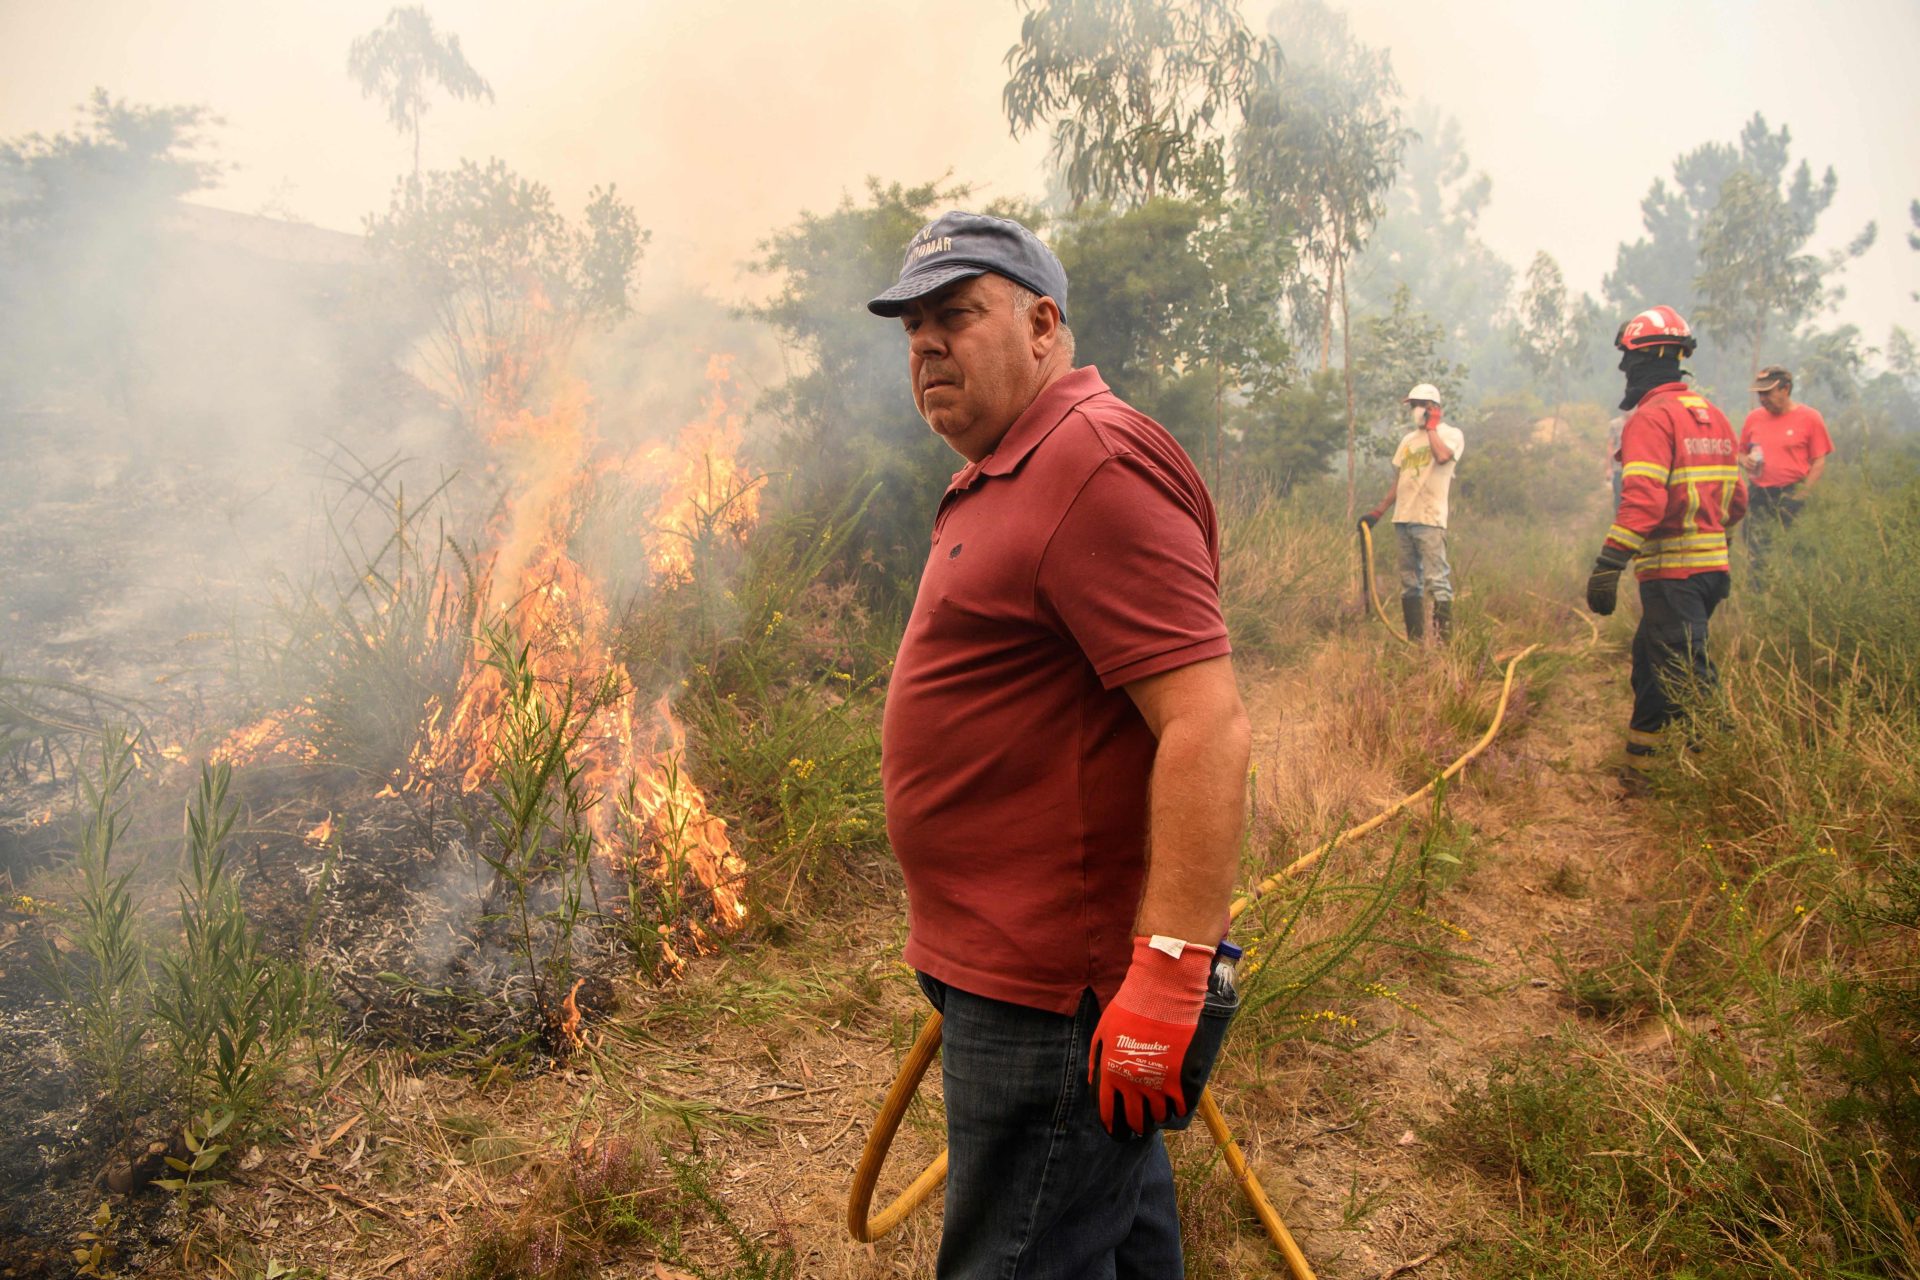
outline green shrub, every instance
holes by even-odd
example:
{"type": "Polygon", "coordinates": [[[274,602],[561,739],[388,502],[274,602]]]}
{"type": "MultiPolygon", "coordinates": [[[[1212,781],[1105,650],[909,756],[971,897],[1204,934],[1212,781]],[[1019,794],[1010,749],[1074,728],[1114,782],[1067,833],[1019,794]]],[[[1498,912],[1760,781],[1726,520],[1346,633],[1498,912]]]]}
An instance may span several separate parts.
{"type": "Polygon", "coordinates": [[[111,728],[99,738],[98,755],[92,771],[79,774],[87,814],[75,866],[77,911],[63,913],[55,929],[65,945],[49,948],[44,974],[68,1016],[76,1057],[88,1081],[103,1094],[122,1128],[131,1119],[143,1079],[142,1056],[150,998],[148,952],[131,887],[139,861],[115,861],[117,846],[128,828],[128,788],[134,773],[134,742],[124,731],[111,728]]]}
{"type": "Polygon", "coordinates": [[[238,811],[229,796],[230,768],[225,764],[204,766],[198,791],[188,808],[185,864],[179,886],[180,941],[159,955],[161,978],[152,1007],[160,1022],[184,1108],[192,1112],[206,1103],[243,1129],[281,1077],[297,1044],[315,1033],[328,1000],[322,977],[304,966],[267,954],[241,903],[238,880],[229,862],[229,839],[238,811]]]}

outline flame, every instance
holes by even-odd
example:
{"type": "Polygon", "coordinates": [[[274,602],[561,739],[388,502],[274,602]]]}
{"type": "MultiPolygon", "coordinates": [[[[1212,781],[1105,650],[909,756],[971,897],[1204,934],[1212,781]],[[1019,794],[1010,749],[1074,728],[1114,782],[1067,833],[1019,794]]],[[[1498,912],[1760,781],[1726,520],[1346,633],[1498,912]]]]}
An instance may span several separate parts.
{"type": "MultiPolygon", "coordinates": [[[[562,384],[543,413],[522,407],[500,414],[488,437],[512,483],[487,564],[486,617],[505,620],[533,666],[541,696],[559,697],[554,690],[611,690],[594,710],[570,757],[587,789],[602,801],[587,813],[597,839],[622,869],[674,880],[689,873],[711,895],[717,927],[731,929],[747,917],[740,891],[745,869],[726,830],[684,768],[684,733],[664,696],[653,704],[645,732],[636,732],[638,696],[628,669],[612,657],[610,616],[604,593],[567,550],[595,482],[662,489],[644,539],[649,569],[657,582],[686,582],[694,571],[700,546],[743,535],[758,515],[759,482],[736,461],[742,423],[728,357],[712,358],[702,418],[686,427],[673,445],[647,445],[612,465],[596,465],[597,440],[586,388],[577,382],[562,384]]],[[[462,791],[480,790],[494,774],[493,751],[508,692],[501,672],[484,661],[477,642],[469,654],[462,695],[450,708],[430,703],[407,787],[424,790],[437,778],[456,776],[462,791]]]]}
{"type": "Polygon", "coordinates": [[[585,1038],[581,1032],[582,1016],[575,999],[585,979],[576,979],[567,995],[560,1005],[561,1020],[558,1029],[562,1042],[571,1053],[585,1047],[585,1038]]]}
{"type": "Polygon", "coordinates": [[[333,828],[332,815],[328,817],[308,831],[304,837],[307,842],[322,846],[333,837],[333,828]]]}
{"type": "Polygon", "coordinates": [[[305,721],[312,717],[312,708],[296,706],[261,718],[253,723],[235,730],[208,754],[212,763],[226,763],[234,767],[256,764],[270,756],[278,755],[301,761],[311,761],[317,758],[317,751],[301,732],[305,721]]]}
{"type": "Polygon", "coordinates": [[[749,474],[737,461],[743,421],[731,395],[733,357],[729,353],[710,356],[706,372],[709,390],[703,401],[704,418],[684,428],[675,446],[653,445],[633,453],[623,469],[635,487],[667,481],[666,488],[650,522],[646,542],[649,566],[657,581],[683,583],[692,579],[697,548],[710,539],[740,536],[757,521],[760,492],[759,478],[749,474]]]}

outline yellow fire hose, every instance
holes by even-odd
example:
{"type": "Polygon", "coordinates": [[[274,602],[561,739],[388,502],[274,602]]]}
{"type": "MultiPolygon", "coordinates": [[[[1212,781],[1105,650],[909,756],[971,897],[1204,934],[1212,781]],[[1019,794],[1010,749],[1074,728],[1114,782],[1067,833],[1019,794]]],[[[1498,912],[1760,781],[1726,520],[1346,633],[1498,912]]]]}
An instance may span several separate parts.
{"type": "MultiPolygon", "coordinates": [[[[944,1149],[895,1200],[874,1216],[869,1213],[873,1193],[898,1126],[941,1042],[941,1019],[937,1013],[931,1015],[913,1044],[883,1102],[856,1168],[848,1202],[848,1227],[854,1239],[867,1244],[891,1232],[945,1180],[948,1156],[944,1149]]],[[[1332,850],[1381,826],[1397,813],[1429,794],[1440,782],[1453,778],[1491,743],[1504,722],[1518,665],[1543,646],[1534,643],[1508,658],[1495,715],[1479,740],[1431,781],[1364,822],[1346,830],[1292,862],[1231,904],[1230,915],[1234,919],[1283,881],[1306,870],[1332,850]]],[[[1208,1088],[1202,1095],[1196,1109],[1295,1280],[1314,1280],[1314,1273],[1234,1139],[1208,1088]]],[[[1371,539],[1366,540],[1370,561],[1371,539]]]]}
{"type": "Polygon", "coordinates": [[[1377,584],[1373,570],[1374,547],[1371,526],[1363,522],[1359,526],[1361,541],[1361,565],[1363,580],[1363,589],[1377,616],[1390,635],[1403,643],[1410,644],[1416,643],[1402,630],[1396,630],[1385,611],[1377,592],[1377,584]]]}

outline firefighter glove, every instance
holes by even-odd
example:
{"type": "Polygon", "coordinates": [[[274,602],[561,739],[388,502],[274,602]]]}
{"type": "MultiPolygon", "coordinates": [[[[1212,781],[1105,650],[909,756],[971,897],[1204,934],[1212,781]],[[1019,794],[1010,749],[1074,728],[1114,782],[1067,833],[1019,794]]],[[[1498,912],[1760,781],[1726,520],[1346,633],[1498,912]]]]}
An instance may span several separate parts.
{"type": "Polygon", "coordinates": [[[1618,580],[1630,557],[1627,552],[1609,545],[1603,548],[1590,573],[1586,588],[1586,601],[1591,611],[1600,616],[1610,616],[1616,608],[1618,580]]]}
{"type": "Polygon", "coordinates": [[[1101,1123],[1115,1138],[1149,1133],[1148,1118],[1157,1125],[1191,1110],[1182,1085],[1183,1067],[1200,1018],[1213,959],[1213,948],[1157,936],[1134,938],[1132,961],[1123,983],[1096,1026],[1090,1051],[1088,1080],[1095,1090],[1101,1123]],[[1122,1115],[1116,1117],[1116,1098],[1122,1115]]]}

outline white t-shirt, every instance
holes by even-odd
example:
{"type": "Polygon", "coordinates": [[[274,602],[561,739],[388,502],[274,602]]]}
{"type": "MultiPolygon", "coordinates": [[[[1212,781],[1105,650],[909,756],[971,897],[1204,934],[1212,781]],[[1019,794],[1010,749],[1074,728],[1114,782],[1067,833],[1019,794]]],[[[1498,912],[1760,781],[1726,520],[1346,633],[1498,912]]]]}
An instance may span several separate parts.
{"type": "Polygon", "coordinates": [[[1422,524],[1446,528],[1448,523],[1448,495],[1456,464],[1464,449],[1464,437],[1460,430],[1444,422],[1436,430],[1454,457],[1445,463],[1435,464],[1425,430],[1409,430],[1396,449],[1392,461],[1398,474],[1393,522],[1422,524]]]}

